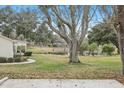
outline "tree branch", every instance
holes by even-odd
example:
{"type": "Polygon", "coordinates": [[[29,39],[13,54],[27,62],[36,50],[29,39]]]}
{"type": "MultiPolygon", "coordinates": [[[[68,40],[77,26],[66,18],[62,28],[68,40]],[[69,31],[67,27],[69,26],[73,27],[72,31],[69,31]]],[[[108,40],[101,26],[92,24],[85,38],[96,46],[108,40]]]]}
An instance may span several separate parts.
{"type": "Polygon", "coordinates": [[[98,7],[96,5],[96,7],[93,12],[93,13],[88,21],[90,22],[94,16],[98,7]]]}
{"type": "Polygon", "coordinates": [[[47,18],[48,22],[47,23],[51,29],[52,30],[59,35],[61,36],[59,37],[61,37],[68,43],[70,43],[70,40],[66,34],[67,33],[65,33],[62,31],[60,31],[53,26],[52,23],[51,16],[49,14],[47,6],[42,7],[43,9],[43,11],[45,15],[47,18]]]}
{"type": "Polygon", "coordinates": [[[57,10],[55,6],[54,8],[52,8],[53,11],[59,20],[61,21],[69,27],[70,30],[71,28],[71,27],[70,23],[66,21],[61,17],[60,16],[57,12],[57,10]]]}
{"type": "Polygon", "coordinates": [[[82,19],[83,17],[82,22],[82,28],[81,35],[79,39],[78,45],[80,46],[87,32],[89,21],[88,20],[88,16],[90,8],[90,6],[84,6],[83,16],[82,19]]]}

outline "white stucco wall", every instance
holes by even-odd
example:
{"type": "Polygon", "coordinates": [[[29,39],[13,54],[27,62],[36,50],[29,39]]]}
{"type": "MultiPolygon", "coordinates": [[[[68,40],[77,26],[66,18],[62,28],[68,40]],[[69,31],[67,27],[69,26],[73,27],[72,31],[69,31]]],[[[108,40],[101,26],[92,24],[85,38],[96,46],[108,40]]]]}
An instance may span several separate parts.
{"type": "Polygon", "coordinates": [[[5,57],[9,58],[14,56],[13,46],[13,42],[8,40],[1,37],[0,38],[0,57],[5,57]]]}

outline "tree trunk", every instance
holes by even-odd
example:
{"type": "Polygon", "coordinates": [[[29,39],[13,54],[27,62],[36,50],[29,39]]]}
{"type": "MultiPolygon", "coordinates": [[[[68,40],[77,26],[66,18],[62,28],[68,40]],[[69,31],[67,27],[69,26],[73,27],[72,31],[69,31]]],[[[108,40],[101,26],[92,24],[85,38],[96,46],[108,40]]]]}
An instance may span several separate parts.
{"type": "Polygon", "coordinates": [[[69,63],[80,63],[78,56],[78,45],[76,41],[74,42],[72,42],[69,47],[69,63]]]}
{"type": "Polygon", "coordinates": [[[120,51],[121,58],[122,64],[122,73],[124,76],[124,6],[118,6],[118,23],[119,27],[118,34],[118,39],[120,51]]]}
{"type": "Polygon", "coordinates": [[[120,51],[119,46],[120,45],[116,46],[117,50],[117,53],[120,54],[120,51]]]}
{"type": "Polygon", "coordinates": [[[124,76],[124,28],[122,32],[121,29],[118,33],[118,38],[120,49],[120,53],[122,65],[122,73],[124,76]]]}
{"type": "Polygon", "coordinates": [[[80,53],[83,57],[84,55],[84,50],[80,51],[80,53]]]}

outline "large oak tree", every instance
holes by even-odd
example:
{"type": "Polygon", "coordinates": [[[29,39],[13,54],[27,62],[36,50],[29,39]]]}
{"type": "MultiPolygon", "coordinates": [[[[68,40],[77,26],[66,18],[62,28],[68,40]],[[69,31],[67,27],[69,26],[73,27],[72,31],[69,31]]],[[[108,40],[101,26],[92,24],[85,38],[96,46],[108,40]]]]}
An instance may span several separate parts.
{"type": "Polygon", "coordinates": [[[91,6],[39,6],[39,7],[41,11],[44,15],[44,19],[46,19],[46,22],[50,28],[50,29],[56,33],[65,40],[68,45],[69,49],[69,63],[78,63],[80,62],[78,56],[78,51],[81,44],[84,38],[87,33],[88,28],[89,24],[89,23],[93,17],[94,13],[96,9],[95,7],[91,8],[91,6]],[[94,9],[91,11],[89,10],[94,9]]]}

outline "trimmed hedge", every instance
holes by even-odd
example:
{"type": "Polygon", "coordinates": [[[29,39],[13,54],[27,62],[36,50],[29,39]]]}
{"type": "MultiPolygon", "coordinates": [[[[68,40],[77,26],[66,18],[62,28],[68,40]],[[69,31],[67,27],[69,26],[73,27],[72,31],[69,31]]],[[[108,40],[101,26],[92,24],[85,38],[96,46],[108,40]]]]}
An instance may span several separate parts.
{"type": "Polygon", "coordinates": [[[0,58],[0,63],[6,63],[7,62],[7,58],[1,57],[0,58]]]}
{"type": "Polygon", "coordinates": [[[14,59],[12,58],[8,58],[7,61],[10,62],[14,62],[14,59]]]}
{"type": "Polygon", "coordinates": [[[0,63],[9,63],[18,62],[22,62],[27,61],[27,57],[15,56],[17,57],[11,58],[0,57],[0,63]]]}

